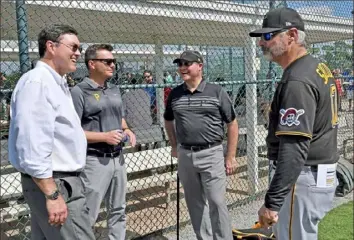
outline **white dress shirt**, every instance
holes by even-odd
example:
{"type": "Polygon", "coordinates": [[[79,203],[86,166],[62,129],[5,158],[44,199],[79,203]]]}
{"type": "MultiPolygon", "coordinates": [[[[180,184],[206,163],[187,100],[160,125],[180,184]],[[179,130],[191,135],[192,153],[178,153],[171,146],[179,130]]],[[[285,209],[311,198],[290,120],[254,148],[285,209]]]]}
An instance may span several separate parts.
{"type": "Polygon", "coordinates": [[[81,171],[84,167],[86,160],[86,155],[87,141],[79,119],[74,107],[66,80],[62,77],[48,65],[39,60],[34,69],[26,73],[21,77],[16,86],[12,95],[10,114],[11,118],[9,136],[9,159],[12,165],[19,171],[30,175],[37,178],[47,178],[52,177],[52,171],[61,171],[66,172],[81,171]]]}

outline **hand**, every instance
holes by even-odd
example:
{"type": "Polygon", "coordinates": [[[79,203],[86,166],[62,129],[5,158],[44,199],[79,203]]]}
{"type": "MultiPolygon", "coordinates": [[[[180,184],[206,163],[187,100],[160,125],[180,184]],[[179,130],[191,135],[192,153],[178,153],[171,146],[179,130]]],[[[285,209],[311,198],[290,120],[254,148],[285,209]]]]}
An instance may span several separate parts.
{"type": "Polygon", "coordinates": [[[105,132],[105,142],[111,145],[116,145],[120,143],[123,137],[123,134],[120,132],[116,130],[113,130],[109,132],[105,132]]]}
{"type": "Polygon", "coordinates": [[[234,157],[226,157],[225,161],[226,173],[227,175],[231,175],[231,174],[235,173],[237,166],[236,158],[234,157]]]}
{"type": "Polygon", "coordinates": [[[136,144],[136,137],[134,133],[129,129],[127,129],[123,132],[129,136],[131,146],[134,147],[136,144]]]}
{"type": "Polygon", "coordinates": [[[46,205],[49,217],[48,221],[50,225],[55,226],[63,225],[66,220],[68,215],[68,211],[67,206],[62,196],[60,194],[59,197],[55,200],[51,200],[47,199],[46,201],[46,205]]]}
{"type": "Polygon", "coordinates": [[[277,211],[273,211],[269,209],[268,209],[263,205],[258,212],[259,217],[259,221],[260,225],[264,228],[268,228],[274,224],[278,222],[278,213],[277,211]]]}
{"type": "Polygon", "coordinates": [[[177,147],[172,147],[171,152],[171,156],[177,158],[178,157],[177,152],[177,147]]]}

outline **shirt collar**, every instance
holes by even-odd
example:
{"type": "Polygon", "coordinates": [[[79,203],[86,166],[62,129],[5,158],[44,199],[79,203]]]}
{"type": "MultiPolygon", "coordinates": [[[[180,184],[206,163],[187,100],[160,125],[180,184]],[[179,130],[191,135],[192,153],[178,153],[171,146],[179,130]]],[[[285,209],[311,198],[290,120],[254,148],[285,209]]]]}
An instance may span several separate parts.
{"type": "Polygon", "coordinates": [[[90,86],[95,89],[101,89],[112,88],[112,84],[111,84],[106,81],[104,87],[102,87],[96,83],[96,82],[88,77],[86,77],[82,80],[84,81],[90,86]]]}
{"type": "MultiPolygon", "coordinates": [[[[196,89],[196,91],[201,92],[203,92],[205,88],[206,84],[206,82],[203,78],[202,81],[201,81],[196,89]]],[[[187,85],[184,81],[183,86],[184,91],[189,91],[189,90],[187,85]]]]}
{"type": "Polygon", "coordinates": [[[61,76],[50,66],[46,63],[40,60],[36,63],[36,67],[34,68],[40,68],[42,67],[48,69],[54,78],[58,85],[66,85],[67,83],[67,81],[65,77],[61,76]]]}

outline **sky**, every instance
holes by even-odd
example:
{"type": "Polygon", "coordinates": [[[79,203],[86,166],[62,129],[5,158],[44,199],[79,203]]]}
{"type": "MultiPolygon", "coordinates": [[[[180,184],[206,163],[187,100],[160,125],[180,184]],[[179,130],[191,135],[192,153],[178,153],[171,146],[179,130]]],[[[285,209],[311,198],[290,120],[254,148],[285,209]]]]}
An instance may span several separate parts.
{"type": "Polygon", "coordinates": [[[353,1],[325,1],[321,0],[323,1],[287,1],[288,7],[290,7],[296,9],[300,11],[300,9],[307,13],[318,14],[324,15],[324,14],[333,16],[351,18],[352,16],[351,12],[353,9],[353,1]]]}
{"type": "MultiPolygon", "coordinates": [[[[351,12],[353,9],[353,1],[342,1],[338,0],[336,1],[324,0],[320,1],[312,0],[308,1],[300,0],[295,1],[287,0],[283,1],[279,0],[275,0],[275,7],[280,3],[286,2],[289,7],[299,10],[301,9],[307,13],[316,14],[324,14],[341,17],[351,18],[352,16],[351,12]]],[[[238,4],[242,3],[249,4],[255,4],[259,6],[268,7],[270,0],[229,0],[238,4]]]]}

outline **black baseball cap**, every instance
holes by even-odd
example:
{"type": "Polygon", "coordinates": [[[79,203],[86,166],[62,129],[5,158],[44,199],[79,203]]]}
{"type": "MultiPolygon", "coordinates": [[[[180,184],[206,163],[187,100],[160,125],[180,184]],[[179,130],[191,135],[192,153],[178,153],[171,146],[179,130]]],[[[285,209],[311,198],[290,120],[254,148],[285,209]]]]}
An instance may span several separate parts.
{"type": "Polygon", "coordinates": [[[179,63],[181,61],[195,62],[199,63],[203,63],[203,58],[201,54],[197,51],[189,50],[185,50],[180,56],[180,57],[174,60],[173,63],[179,63]]]}
{"type": "Polygon", "coordinates": [[[279,31],[284,29],[297,28],[298,30],[305,31],[304,23],[301,17],[296,10],[289,8],[278,8],[268,12],[264,17],[263,21],[262,28],[251,32],[249,33],[250,37],[258,37],[262,36],[262,34],[274,32],[279,31]]]}

